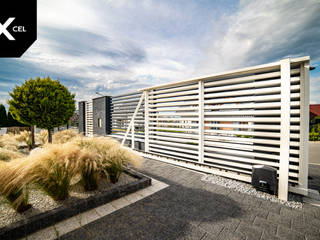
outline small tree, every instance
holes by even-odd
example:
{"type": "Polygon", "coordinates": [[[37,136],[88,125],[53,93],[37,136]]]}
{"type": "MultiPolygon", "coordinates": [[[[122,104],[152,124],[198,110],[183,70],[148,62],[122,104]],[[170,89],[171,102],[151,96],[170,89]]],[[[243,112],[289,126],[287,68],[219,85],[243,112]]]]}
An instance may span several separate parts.
{"type": "Polygon", "coordinates": [[[7,125],[7,115],[6,110],[3,104],[0,104],[0,128],[2,127],[6,127],[7,125]]]}
{"type": "Polygon", "coordinates": [[[66,87],[57,80],[51,80],[50,77],[44,78],[37,77],[39,78],[27,80],[22,86],[16,86],[11,94],[9,93],[12,99],[8,101],[14,118],[21,122],[32,126],[36,125],[38,127],[43,128],[48,130],[48,142],[52,143],[52,136],[51,132],[55,126],[57,127],[67,123],[70,118],[74,113],[75,109],[75,101],[74,99],[75,95],[70,93],[66,87]]]}

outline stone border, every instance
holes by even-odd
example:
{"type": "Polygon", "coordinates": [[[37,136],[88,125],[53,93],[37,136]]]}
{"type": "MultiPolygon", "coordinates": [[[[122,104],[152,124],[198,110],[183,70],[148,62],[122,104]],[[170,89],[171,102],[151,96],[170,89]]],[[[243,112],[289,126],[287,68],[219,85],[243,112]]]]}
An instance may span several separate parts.
{"type": "Polygon", "coordinates": [[[125,173],[139,180],[102,192],[90,197],[76,201],[66,206],[61,206],[55,209],[45,212],[38,214],[27,219],[16,222],[7,227],[0,228],[0,239],[16,239],[24,237],[43,228],[45,228],[65,219],[70,218],[78,214],[94,208],[117,199],[134,192],[147,187],[151,185],[151,179],[139,173],[132,170],[125,170],[125,173]]]}

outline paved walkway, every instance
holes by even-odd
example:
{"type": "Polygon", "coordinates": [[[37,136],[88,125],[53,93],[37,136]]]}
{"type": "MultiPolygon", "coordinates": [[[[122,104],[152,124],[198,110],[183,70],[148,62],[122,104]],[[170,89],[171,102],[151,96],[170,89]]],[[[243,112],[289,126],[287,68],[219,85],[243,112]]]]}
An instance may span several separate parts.
{"type": "Polygon", "coordinates": [[[170,185],[169,187],[95,221],[79,229],[62,236],[61,239],[165,239],[191,239],[200,240],[221,239],[225,240],[238,239],[292,239],[320,239],[320,208],[307,205],[301,210],[293,210],[285,206],[255,198],[247,195],[238,193],[222,187],[200,181],[202,174],[152,160],[147,160],[143,171],[147,174],[170,185]]]}
{"type": "Polygon", "coordinates": [[[309,163],[319,164],[320,166],[320,142],[311,142],[310,140],[309,145],[309,163]]]}

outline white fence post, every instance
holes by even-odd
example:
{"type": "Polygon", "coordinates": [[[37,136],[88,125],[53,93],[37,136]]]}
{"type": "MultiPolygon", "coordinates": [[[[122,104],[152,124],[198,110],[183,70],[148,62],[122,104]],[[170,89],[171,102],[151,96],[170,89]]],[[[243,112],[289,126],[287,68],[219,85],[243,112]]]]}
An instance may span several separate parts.
{"type": "Polygon", "coordinates": [[[300,160],[299,167],[300,165],[299,172],[299,182],[300,188],[305,189],[307,195],[308,183],[308,170],[309,148],[309,97],[310,91],[309,80],[310,82],[309,75],[309,61],[301,64],[300,69],[300,141],[299,150],[300,160]]]}
{"type": "Polygon", "coordinates": [[[198,108],[199,112],[199,150],[199,162],[202,163],[204,162],[204,82],[201,80],[200,79],[198,83],[199,89],[199,94],[198,92],[199,100],[199,104],[198,108]]]}
{"type": "Polygon", "coordinates": [[[144,126],[145,128],[145,152],[149,152],[149,91],[145,91],[145,122],[144,126]]]}
{"type": "Polygon", "coordinates": [[[278,197],[282,200],[287,200],[288,194],[289,169],[290,137],[290,73],[290,59],[288,58],[280,61],[281,75],[281,118],[280,141],[280,155],[279,174],[278,197]]]}

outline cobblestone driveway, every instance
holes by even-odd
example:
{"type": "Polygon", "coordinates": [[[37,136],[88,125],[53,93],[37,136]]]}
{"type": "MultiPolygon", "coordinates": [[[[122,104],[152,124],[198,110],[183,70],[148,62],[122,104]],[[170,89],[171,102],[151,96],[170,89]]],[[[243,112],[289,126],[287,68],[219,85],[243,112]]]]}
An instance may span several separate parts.
{"type": "Polygon", "coordinates": [[[240,239],[286,239],[290,240],[299,239],[320,239],[320,209],[306,204],[302,210],[294,210],[276,203],[272,203],[243,194],[232,191],[226,188],[200,181],[202,174],[152,160],[147,160],[143,172],[170,185],[168,188],[95,221],[79,229],[62,236],[61,239],[148,239],[191,239],[200,240],[221,239],[225,240],[240,239]]]}

